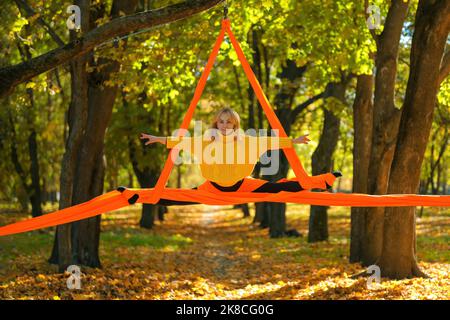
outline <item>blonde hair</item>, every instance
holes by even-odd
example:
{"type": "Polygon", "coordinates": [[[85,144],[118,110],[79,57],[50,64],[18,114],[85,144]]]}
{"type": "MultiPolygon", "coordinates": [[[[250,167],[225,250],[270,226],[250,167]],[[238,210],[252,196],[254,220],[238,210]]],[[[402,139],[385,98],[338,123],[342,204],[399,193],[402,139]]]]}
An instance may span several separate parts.
{"type": "Polygon", "coordinates": [[[233,124],[233,130],[237,130],[240,129],[240,117],[238,113],[232,109],[228,107],[225,107],[216,112],[216,113],[211,124],[211,128],[216,129],[218,129],[217,123],[222,115],[224,114],[228,114],[230,118],[230,120],[233,124]]]}

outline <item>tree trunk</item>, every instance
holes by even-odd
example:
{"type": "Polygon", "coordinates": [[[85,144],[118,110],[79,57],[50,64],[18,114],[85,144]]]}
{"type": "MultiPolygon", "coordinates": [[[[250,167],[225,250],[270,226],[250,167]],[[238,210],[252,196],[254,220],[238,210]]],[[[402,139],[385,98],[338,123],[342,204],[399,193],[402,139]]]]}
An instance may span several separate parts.
{"type": "Polygon", "coordinates": [[[37,155],[37,151],[36,134],[34,128],[29,136],[28,142],[30,161],[31,159],[30,170],[32,182],[31,184],[27,184],[27,175],[24,170],[20,161],[17,148],[17,141],[15,128],[11,113],[9,113],[10,128],[11,134],[11,162],[13,163],[15,170],[19,177],[22,187],[25,192],[28,201],[24,207],[24,211],[28,211],[28,202],[31,203],[32,211],[32,217],[36,217],[42,215],[41,202],[42,202],[40,185],[39,180],[39,171],[37,155]]]}
{"type": "MultiPolygon", "coordinates": [[[[28,96],[30,105],[30,110],[24,115],[30,128],[30,133],[28,137],[28,152],[30,160],[30,168],[31,184],[28,185],[25,173],[21,167],[20,163],[15,163],[16,170],[20,177],[29,198],[32,210],[31,213],[32,217],[42,216],[42,198],[40,182],[38,151],[36,133],[34,126],[34,121],[33,116],[36,111],[36,108],[33,89],[27,87],[26,92],[28,96]]],[[[22,61],[26,62],[31,60],[32,56],[29,45],[27,43],[22,46],[19,42],[17,45],[22,61]]],[[[13,146],[15,153],[15,158],[13,155],[13,160],[19,161],[19,158],[17,154],[17,149],[15,145],[13,146]]],[[[31,34],[29,25],[25,26],[27,36],[31,34]]],[[[16,134],[14,129],[13,140],[14,145],[16,142],[16,134]]],[[[13,129],[15,124],[11,123],[13,129]]],[[[12,121],[11,116],[10,117],[10,121],[12,121]]]]}
{"type": "MultiPolygon", "coordinates": [[[[130,161],[132,165],[134,173],[138,180],[139,184],[141,188],[153,188],[156,184],[158,175],[160,171],[160,166],[151,168],[147,165],[140,169],[138,161],[136,144],[131,136],[128,136],[128,149],[130,161]]],[[[139,223],[142,228],[150,229],[154,226],[154,222],[155,216],[157,213],[160,217],[162,212],[166,211],[163,209],[161,210],[159,205],[149,204],[142,204],[142,213],[141,218],[139,223]]],[[[146,155],[149,150],[142,142],[141,145],[143,154],[146,155]]],[[[123,102],[125,109],[129,108],[128,102],[126,101],[124,93],[123,96],[123,102]]],[[[155,118],[151,117],[146,123],[155,124],[155,118]]]]}
{"type": "Polygon", "coordinates": [[[158,209],[158,218],[160,222],[164,221],[164,216],[168,211],[167,207],[165,206],[163,206],[159,205],[157,209],[158,209]]]}
{"type": "Polygon", "coordinates": [[[442,173],[442,189],[441,194],[447,194],[447,184],[448,178],[447,174],[448,170],[448,162],[444,162],[443,164],[442,173]]]}
{"type": "MultiPolygon", "coordinates": [[[[66,146],[61,165],[59,210],[69,207],[73,204],[73,192],[74,176],[76,171],[78,156],[87,124],[88,102],[88,91],[86,67],[87,60],[87,55],[83,55],[72,62],[70,66],[71,82],[71,101],[67,117],[69,130],[66,146]]],[[[57,225],[52,253],[49,259],[50,263],[58,264],[59,268],[59,272],[64,272],[70,264],[74,263],[72,255],[71,224],[57,225]]],[[[80,7],[81,13],[81,33],[83,34],[89,30],[89,19],[90,1],[86,0],[79,0],[74,3],[80,7]]],[[[76,33],[71,30],[70,35],[72,41],[76,40],[76,33]]]]}
{"type": "MultiPolygon", "coordinates": [[[[269,214],[268,227],[269,225],[269,234],[271,238],[277,238],[285,236],[286,226],[286,204],[282,203],[272,203],[266,202],[264,203],[267,207],[263,210],[267,210],[269,214]]],[[[279,168],[278,173],[274,176],[265,176],[270,178],[270,180],[275,181],[286,177],[289,170],[289,164],[285,155],[282,150],[274,150],[270,152],[272,157],[274,157],[273,153],[276,153],[279,160],[279,168]]],[[[285,120],[290,118],[286,115],[291,111],[288,109],[277,109],[276,112],[287,134],[289,135],[290,129],[290,123],[285,120]]]]}
{"type": "MultiPolygon", "coordinates": [[[[323,128],[318,145],[312,156],[312,175],[318,175],[332,171],[332,157],[337,145],[339,137],[340,119],[334,115],[332,111],[324,108],[324,123],[323,128]]],[[[313,242],[328,240],[327,211],[328,207],[324,206],[311,206],[309,224],[308,242],[313,242]]],[[[342,81],[338,83],[332,83],[328,84],[325,95],[325,97],[333,97],[340,100],[343,103],[345,103],[345,93],[348,81],[344,76],[342,81]]]]}
{"type": "MultiPolygon", "coordinates": [[[[397,142],[393,158],[388,193],[417,193],[420,179],[420,171],[431,128],[439,84],[439,75],[440,65],[450,28],[450,1],[426,1],[420,0],[418,6],[415,22],[415,29],[412,42],[410,61],[410,71],[397,142]]],[[[424,275],[419,269],[416,259],[415,214],[415,207],[403,207],[393,208],[387,207],[385,213],[385,221],[383,233],[383,242],[381,254],[377,263],[381,270],[381,275],[390,278],[400,279],[424,275]]]]}
{"type": "MultiPolygon", "coordinates": [[[[356,95],[353,106],[354,139],[353,154],[353,174],[352,193],[368,193],[368,188],[367,184],[369,172],[368,170],[372,137],[373,107],[372,97],[373,95],[373,75],[358,75],[357,82],[356,95]]],[[[366,209],[362,207],[351,207],[351,226],[350,249],[350,262],[358,262],[362,261],[364,246],[364,240],[366,220],[366,209]]]]}
{"type": "Polygon", "coordinates": [[[149,229],[153,228],[156,212],[157,207],[156,205],[148,204],[143,204],[142,207],[142,213],[141,218],[139,223],[142,228],[149,229]]]}
{"type": "MultiPolygon", "coordinates": [[[[104,82],[108,80],[110,75],[118,71],[120,66],[118,62],[99,58],[98,65],[102,71],[91,73],[88,78],[88,116],[86,132],[84,136],[78,160],[76,174],[74,181],[73,200],[73,204],[81,203],[100,195],[103,191],[103,184],[105,167],[103,158],[104,140],[105,132],[111,117],[115,98],[117,93],[117,86],[109,87],[104,87],[104,82]]],[[[101,216],[92,218],[73,223],[72,236],[72,240],[73,252],[79,264],[95,267],[100,267],[98,255],[98,249],[100,233],[100,224],[101,216]]]]}
{"type": "MultiPolygon", "coordinates": [[[[119,70],[119,63],[106,58],[99,58],[96,66],[98,70],[86,76],[86,59],[77,70],[81,77],[76,77],[78,81],[74,83],[73,90],[82,90],[82,100],[80,104],[71,104],[78,108],[87,104],[87,117],[81,117],[85,122],[85,133],[78,137],[77,145],[78,153],[73,153],[74,149],[68,149],[72,154],[68,155],[73,162],[73,176],[66,178],[72,183],[64,185],[67,189],[71,189],[71,204],[74,205],[88,200],[102,193],[105,167],[103,153],[105,132],[112,113],[112,109],[117,91],[117,86],[108,87],[104,85],[111,75],[119,70]]],[[[98,251],[100,232],[100,216],[76,222],[71,225],[70,235],[66,232],[58,235],[65,237],[63,246],[58,244],[58,248],[66,250],[70,248],[70,259],[72,263],[94,267],[101,267],[98,251]]],[[[111,17],[117,17],[120,10],[128,14],[133,11],[137,1],[123,3],[113,3],[111,17]]],[[[82,23],[85,30],[89,30],[94,21],[89,21],[90,2],[82,1],[78,4],[82,10],[82,17],[86,18],[82,23]]],[[[90,13],[99,16],[103,16],[104,7],[98,6],[90,13]]],[[[61,272],[66,265],[60,259],[59,263],[61,272]]]]}
{"type": "Polygon", "coordinates": [[[242,203],[241,208],[243,212],[243,216],[244,218],[249,217],[250,217],[250,212],[249,207],[247,203],[244,204],[243,205],[242,203]]]}
{"type": "Polygon", "coordinates": [[[31,164],[30,163],[31,183],[30,189],[31,193],[30,196],[30,200],[32,208],[32,217],[36,217],[42,215],[42,196],[40,182],[40,175],[38,157],[37,141],[36,136],[36,132],[33,128],[29,136],[28,140],[29,152],[31,164]]]}
{"type": "MultiPolygon", "coordinates": [[[[261,106],[259,102],[256,98],[252,87],[249,83],[248,90],[249,109],[248,114],[248,128],[257,129],[263,129],[263,120],[261,114],[260,115],[261,106]],[[258,109],[258,127],[256,128],[255,113],[255,102],[258,109]]],[[[259,47],[260,37],[259,39],[254,24],[250,30],[249,29],[247,42],[252,44],[252,52],[253,50],[252,59],[252,64],[251,66],[254,71],[259,83],[262,83],[261,70],[261,57],[259,47]]],[[[269,218],[268,216],[269,212],[268,208],[265,207],[265,203],[255,203],[255,215],[254,222],[260,222],[260,226],[264,228],[268,227],[269,223],[269,218]]],[[[260,174],[261,164],[262,163],[258,162],[253,173],[253,177],[260,178],[260,174]]],[[[244,216],[246,214],[244,211],[244,216]]]]}
{"type": "Polygon", "coordinates": [[[267,228],[269,225],[269,212],[268,208],[264,202],[258,202],[256,203],[255,204],[255,214],[254,218],[253,223],[260,223],[260,227],[263,228],[267,228]]]}
{"type": "MultiPolygon", "coordinates": [[[[329,172],[332,170],[332,156],[337,145],[339,135],[340,119],[335,116],[331,111],[324,109],[324,122],[322,134],[321,134],[318,146],[312,156],[312,174],[317,175],[329,172]]],[[[309,225],[308,242],[313,242],[328,240],[327,211],[327,206],[311,206],[309,225]]]]}
{"type": "Polygon", "coordinates": [[[262,218],[262,219],[260,223],[260,228],[269,228],[270,222],[271,207],[269,203],[261,202],[263,203],[258,203],[260,206],[260,210],[262,218]]]}
{"type": "Polygon", "coordinates": [[[285,215],[286,207],[286,203],[267,203],[268,209],[270,213],[269,218],[269,234],[270,238],[278,238],[286,236],[286,213],[285,215]]]}
{"type": "Polygon", "coordinates": [[[309,223],[308,242],[311,243],[328,240],[328,222],[327,207],[323,206],[311,206],[310,216],[309,219],[309,223]]]}
{"type": "MultiPolygon", "coordinates": [[[[250,129],[256,129],[255,118],[255,105],[256,99],[255,94],[251,85],[249,84],[247,89],[248,101],[249,101],[248,108],[248,122],[247,127],[250,129]]],[[[252,43],[251,38],[253,34],[252,30],[250,30],[247,35],[247,41],[248,43],[252,43]]],[[[252,70],[254,69],[254,65],[252,65],[252,70]]],[[[260,81],[259,78],[258,81],[260,81]]]]}
{"type": "Polygon", "coordinates": [[[423,186],[424,194],[429,190],[429,186],[431,186],[431,193],[434,195],[439,194],[440,180],[441,174],[441,161],[445,153],[446,148],[449,141],[449,134],[447,128],[444,128],[445,132],[444,137],[440,142],[439,150],[438,155],[436,161],[434,158],[434,152],[435,146],[439,144],[436,138],[440,130],[440,129],[436,130],[432,136],[431,141],[432,146],[429,159],[431,164],[429,164],[430,168],[429,178],[424,182],[423,186]],[[435,180],[435,172],[437,176],[436,183],[435,180]]]}
{"type": "MultiPolygon", "coordinates": [[[[292,110],[291,108],[299,85],[298,81],[303,75],[306,70],[306,66],[302,66],[298,67],[295,62],[291,60],[287,60],[280,73],[279,77],[285,81],[281,86],[275,98],[275,102],[276,108],[275,112],[287,135],[289,136],[291,132],[291,125],[296,121],[292,116],[292,110]]],[[[286,205],[278,203],[270,203],[269,207],[264,209],[270,211],[269,225],[269,231],[270,237],[278,237],[285,236],[286,226],[286,205]]],[[[274,152],[279,153],[279,168],[278,173],[274,176],[265,176],[266,180],[276,181],[287,176],[289,169],[289,164],[283,150],[276,150],[274,151],[268,151],[272,154],[274,152]]]]}
{"type": "MultiPolygon", "coordinates": [[[[399,121],[401,112],[395,106],[394,100],[399,44],[403,24],[407,14],[409,3],[402,0],[393,0],[389,9],[383,31],[377,38],[377,50],[375,62],[376,70],[373,116],[373,128],[370,159],[369,165],[368,188],[368,194],[386,194],[387,190],[391,165],[395,147],[399,121]]],[[[363,255],[362,263],[367,266],[374,264],[381,253],[384,212],[384,208],[367,208],[363,255]]]]}
{"type": "MultiPolygon", "coordinates": [[[[251,30],[252,34],[252,41],[253,57],[252,62],[253,60],[252,70],[254,71],[257,78],[260,84],[263,84],[262,77],[261,62],[260,43],[261,31],[257,30],[260,28],[253,26],[251,30]]],[[[263,114],[261,104],[257,100],[258,118],[258,128],[263,128],[263,114]]]]}

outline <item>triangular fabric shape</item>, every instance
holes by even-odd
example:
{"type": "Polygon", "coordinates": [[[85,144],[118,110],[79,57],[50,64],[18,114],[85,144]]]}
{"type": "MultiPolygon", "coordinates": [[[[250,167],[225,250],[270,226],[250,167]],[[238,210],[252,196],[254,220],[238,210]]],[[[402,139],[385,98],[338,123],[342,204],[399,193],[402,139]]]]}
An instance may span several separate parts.
{"type": "MultiPolygon", "coordinates": [[[[278,130],[280,137],[287,137],[286,133],[262,89],[242,50],[231,29],[230,19],[223,19],[222,26],[206,65],[195,90],[193,98],[185,115],[180,128],[185,130],[178,130],[178,137],[182,137],[187,130],[194,113],[196,107],[201,97],[209,75],[211,71],[226,33],[227,34],[237,54],[239,60],[260,104],[264,111],[272,128],[278,130]]],[[[325,185],[325,175],[309,176],[303,167],[293,147],[282,149],[286,156],[288,161],[292,168],[298,181],[303,189],[311,189],[320,180],[325,185]]],[[[153,197],[150,203],[157,203],[163,190],[164,189],[174,164],[172,160],[172,152],[180,152],[176,149],[171,149],[168,156],[160,176],[155,186],[153,197]]]]}

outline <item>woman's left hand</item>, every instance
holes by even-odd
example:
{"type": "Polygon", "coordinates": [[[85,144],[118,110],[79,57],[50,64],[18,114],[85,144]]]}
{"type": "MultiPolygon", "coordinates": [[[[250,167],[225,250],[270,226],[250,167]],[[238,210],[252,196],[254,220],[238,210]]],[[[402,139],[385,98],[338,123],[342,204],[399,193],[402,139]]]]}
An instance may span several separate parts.
{"type": "Polygon", "coordinates": [[[298,138],[293,139],[293,143],[296,144],[308,144],[308,143],[310,140],[308,136],[310,134],[306,134],[306,135],[298,137],[298,138]]]}

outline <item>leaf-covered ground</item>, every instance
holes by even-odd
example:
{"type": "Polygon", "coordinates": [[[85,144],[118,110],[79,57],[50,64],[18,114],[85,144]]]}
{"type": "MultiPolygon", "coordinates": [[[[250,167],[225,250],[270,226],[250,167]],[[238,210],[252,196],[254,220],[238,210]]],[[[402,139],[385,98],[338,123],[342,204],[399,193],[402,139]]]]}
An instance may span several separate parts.
{"type": "MultiPolygon", "coordinates": [[[[7,299],[450,299],[450,254],[449,245],[450,211],[446,209],[425,209],[423,217],[417,220],[417,243],[420,266],[430,277],[393,281],[384,279],[378,287],[368,289],[366,278],[352,279],[352,275],[364,271],[360,265],[348,263],[350,215],[348,208],[333,208],[329,210],[330,241],[312,244],[307,243],[306,236],[298,238],[268,239],[267,230],[262,230],[252,223],[252,218],[242,218],[242,213],[236,209],[207,206],[171,207],[164,222],[157,221],[153,230],[145,230],[138,227],[140,211],[137,207],[103,215],[100,253],[103,269],[81,268],[81,290],[71,290],[67,288],[68,274],[58,274],[56,267],[46,262],[52,248],[53,230],[38,231],[0,238],[0,299],[7,299]]],[[[288,224],[306,235],[308,223],[308,206],[288,205],[288,224]]],[[[27,217],[16,213],[0,213],[0,226],[27,217]]]]}

